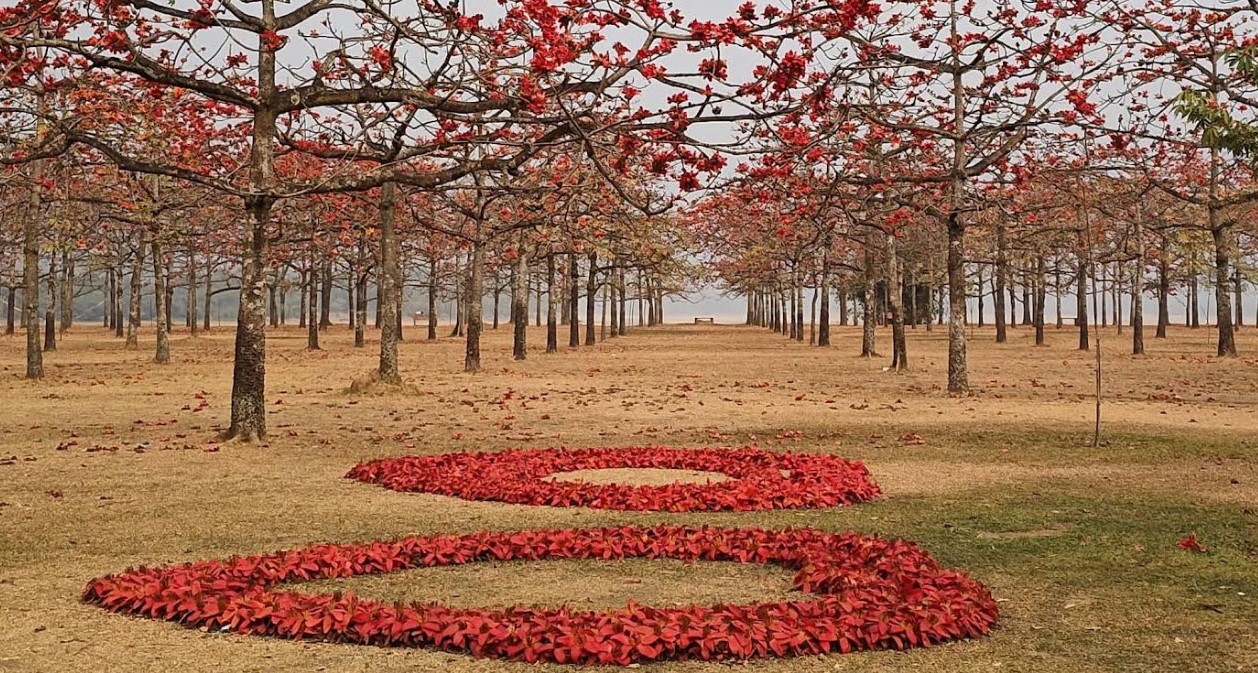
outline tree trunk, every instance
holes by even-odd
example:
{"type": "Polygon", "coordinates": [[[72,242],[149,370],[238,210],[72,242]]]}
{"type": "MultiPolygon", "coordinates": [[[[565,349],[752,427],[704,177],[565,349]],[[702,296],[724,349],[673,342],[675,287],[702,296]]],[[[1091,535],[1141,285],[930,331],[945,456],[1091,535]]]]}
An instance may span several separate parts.
{"type": "Polygon", "coordinates": [[[580,280],[579,271],[579,266],[576,253],[569,253],[569,264],[568,271],[569,275],[568,286],[570,295],[568,304],[569,326],[569,348],[576,348],[580,346],[579,305],[580,294],[579,285],[580,280]]]}
{"type": "Polygon", "coordinates": [[[555,252],[550,252],[547,256],[547,311],[546,316],[547,338],[546,353],[556,353],[558,349],[557,322],[560,302],[559,289],[556,282],[556,273],[555,252]]]}
{"type": "Polygon", "coordinates": [[[1088,315],[1088,264],[1086,246],[1081,246],[1081,250],[1078,254],[1077,287],[1076,292],[1076,319],[1079,329],[1078,349],[1082,351],[1090,351],[1090,344],[1088,315]]]}
{"type": "Polygon", "coordinates": [[[1034,311],[1035,343],[1038,347],[1045,345],[1045,315],[1047,291],[1046,286],[1046,263],[1043,255],[1038,255],[1036,261],[1035,302],[1034,311]]]}
{"type": "Polygon", "coordinates": [[[619,267],[618,273],[617,290],[619,314],[618,331],[618,336],[626,336],[628,333],[627,326],[626,289],[627,291],[626,270],[623,265],[619,267]]]}
{"type": "Polygon", "coordinates": [[[519,248],[514,269],[514,277],[515,281],[512,298],[513,346],[513,358],[518,361],[527,359],[527,333],[529,318],[528,314],[530,293],[528,263],[525,251],[528,242],[526,233],[520,233],[519,248]]]}
{"type": "Polygon", "coordinates": [[[7,289],[6,320],[5,335],[10,336],[15,334],[16,310],[16,296],[17,290],[16,285],[10,285],[7,289]]]}
{"type": "Polygon", "coordinates": [[[430,270],[428,282],[428,304],[427,327],[427,341],[437,341],[437,318],[436,314],[437,308],[438,280],[438,265],[436,257],[434,255],[430,260],[430,270]]]}
{"type": "Polygon", "coordinates": [[[1154,338],[1167,338],[1169,323],[1170,276],[1169,267],[1169,241],[1164,233],[1160,238],[1160,247],[1158,253],[1158,321],[1154,338]]]}
{"type": "Polygon", "coordinates": [[[965,229],[960,212],[954,209],[948,216],[948,241],[947,266],[949,293],[948,391],[955,394],[967,392],[969,388],[967,366],[965,332],[966,290],[964,252],[964,237],[965,229]]]}
{"type": "MultiPolygon", "coordinates": [[[[821,347],[830,347],[830,265],[829,256],[830,242],[828,236],[823,245],[820,284],[820,306],[817,345],[821,347]]],[[[843,294],[840,295],[841,312],[846,319],[845,312],[842,308],[843,294]]]]}
{"type": "Polygon", "coordinates": [[[153,235],[151,245],[151,250],[154,273],[154,291],[156,304],[155,317],[156,345],[154,362],[158,364],[170,364],[168,296],[167,291],[168,279],[161,244],[156,235],[153,235]]]}
{"type": "Polygon", "coordinates": [[[483,326],[483,298],[484,292],[483,269],[484,257],[483,244],[478,238],[473,244],[472,257],[467,279],[467,318],[465,360],[465,372],[473,373],[481,370],[480,338],[483,326]]]}
{"type": "Polygon", "coordinates": [[[876,346],[876,313],[875,298],[876,288],[874,272],[874,252],[872,242],[872,233],[867,231],[863,241],[864,251],[864,265],[863,274],[864,286],[862,348],[861,357],[870,358],[877,357],[876,346]]]}
{"type": "Polygon", "coordinates": [[[138,336],[141,324],[142,276],[147,242],[145,233],[141,233],[135,250],[130,283],[128,324],[125,348],[138,348],[138,336]]]}
{"type": "Polygon", "coordinates": [[[207,332],[211,330],[212,306],[212,286],[213,282],[212,273],[213,269],[210,257],[208,254],[206,258],[205,283],[205,296],[203,320],[203,330],[207,332]]]}
{"type": "MultiPolygon", "coordinates": [[[[225,436],[245,441],[263,440],[266,436],[265,373],[266,317],[263,295],[266,274],[268,226],[273,202],[270,198],[255,196],[247,199],[248,220],[245,225],[239,306],[236,326],[233,383],[231,398],[231,424],[225,436]]],[[[259,129],[255,128],[255,136],[265,129],[268,143],[274,128],[273,121],[259,129]]],[[[255,152],[259,143],[255,139],[255,152]]]]}
{"type": "Polygon", "coordinates": [[[333,283],[332,264],[330,259],[324,259],[321,268],[320,311],[319,321],[318,325],[320,329],[325,329],[331,326],[330,310],[333,287],[333,283]]]}
{"type": "Polygon", "coordinates": [[[589,252],[588,257],[589,268],[587,272],[586,291],[586,318],[585,345],[590,346],[596,344],[595,318],[596,314],[597,282],[597,252],[589,252]]]}
{"type": "Polygon", "coordinates": [[[381,316],[380,350],[378,372],[380,382],[387,384],[397,384],[401,382],[398,359],[398,344],[401,338],[399,301],[401,290],[401,274],[398,243],[396,233],[397,186],[390,182],[381,186],[380,221],[380,266],[377,274],[377,283],[380,295],[378,308],[381,316]]]}
{"type": "Polygon", "coordinates": [[[304,284],[307,291],[303,294],[306,298],[305,313],[307,317],[305,321],[307,330],[308,340],[307,348],[311,350],[320,350],[318,324],[318,292],[317,275],[314,269],[313,254],[309,266],[304,275],[304,284]]]}
{"type": "Polygon", "coordinates": [[[891,369],[895,371],[908,371],[908,364],[904,312],[902,304],[903,294],[903,276],[898,255],[898,248],[895,235],[888,233],[886,237],[888,300],[888,306],[891,316],[893,357],[892,355],[891,369]]]}
{"type": "MultiPolygon", "coordinates": [[[[74,261],[67,250],[62,250],[61,261],[62,276],[60,284],[61,291],[59,304],[60,308],[59,325],[59,331],[63,336],[73,325],[73,308],[75,292],[75,266],[74,261]]],[[[1238,277],[1238,289],[1239,287],[1239,275],[1238,277]]]]}
{"type": "Polygon", "coordinates": [[[198,282],[195,253],[190,243],[188,254],[188,284],[186,294],[186,325],[193,337],[197,336],[199,329],[197,310],[198,302],[197,286],[198,282]]]}
{"type": "MultiPolygon", "coordinates": [[[[1008,343],[1007,332],[1005,299],[1006,283],[1009,272],[1007,256],[1007,245],[1006,226],[1003,217],[998,216],[996,226],[996,266],[993,278],[994,282],[995,339],[997,343],[1008,343]]],[[[1010,292],[1012,297],[1012,288],[1010,292]]]]}
{"type": "MultiPolygon", "coordinates": [[[[1132,348],[1133,355],[1143,355],[1145,351],[1144,345],[1143,322],[1143,256],[1133,264],[1130,293],[1131,308],[1132,348]]],[[[1141,225],[1137,222],[1137,247],[1143,252],[1144,245],[1141,225]]]]}
{"type": "Polygon", "coordinates": [[[43,352],[55,352],[57,348],[56,339],[57,335],[55,319],[59,292],[57,282],[57,254],[55,250],[49,253],[49,266],[46,278],[48,297],[45,308],[44,319],[44,329],[43,352]]]}
{"type": "Polygon", "coordinates": [[[1236,357],[1238,353],[1232,319],[1233,308],[1230,289],[1230,266],[1229,253],[1230,237],[1229,226],[1223,222],[1217,208],[1212,207],[1208,209],[1215,254],[1215,285],[1216,319],[1218,334],[1217,356],[1222,357],[1236,357]]]}
{"type": "MultiPolygon", "coordinates": [[[[350,280],[353,291],[353,300],[350,305],[354,334],[354,346],[360,348],[365,347],[365,332],[367,321],[368,290],[367,275],[360,265],[359,268],[350,270],[350,280]]],[[[366,264],[365,255],[360,257],[361,263],[366,264]]]]}

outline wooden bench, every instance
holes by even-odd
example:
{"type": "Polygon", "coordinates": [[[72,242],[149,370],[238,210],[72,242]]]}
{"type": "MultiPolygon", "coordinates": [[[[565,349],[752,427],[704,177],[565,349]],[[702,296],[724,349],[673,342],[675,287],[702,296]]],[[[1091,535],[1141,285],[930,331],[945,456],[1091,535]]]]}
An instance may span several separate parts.
{"type": "Polygon", "coordinates": [[[715,321],[713,317],[694,317],[694,324],[707,324],[714,325],[715,321]]]}
{"type": "Polygon", "coordinates": [[[427,319],[428,317],[426,312],[415,312],[413,315],[413,326],[417,327],[422,324],[420,323],[427,324],[427,319]]]}

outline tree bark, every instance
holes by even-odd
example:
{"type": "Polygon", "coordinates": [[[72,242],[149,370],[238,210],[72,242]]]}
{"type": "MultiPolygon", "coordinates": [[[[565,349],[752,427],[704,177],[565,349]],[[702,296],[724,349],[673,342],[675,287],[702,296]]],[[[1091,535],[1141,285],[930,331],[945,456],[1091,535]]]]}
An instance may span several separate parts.
{"type": "Polygon", "coordinates": [[[305,307],[307,335],[308,339],[307,348],[311,350],[320,350],[318,323],[318,283],[315,268],[314,253],[310,257],[308,267],[304,274],[304,279],[306,303],[305,307]]]}
{"type": "Polygon", "coordinates": [[[63,250],[61,254],[61,262],[62,276],[60,284],[61,291],[59,304],[60,308],[59,323],[59,331],[63,336],[73,325],[73,310],[75,290],[75,263],[68,250],[63,250]]]}
{"type": "Polygon", "coordinates": [[[1164,232],[1160,237],[1160,247],[1158,253],[1158,321],[1155,333],[1155,338],[1167,338],[1169,323],[1170,274],[1169,265],[1169,242],[1164,232]]]}
{"type": "Polygon", "coordinates": [[[514,269],[514,285],[512,299],[513,344],[513,358],[518,361],[527,359],[527,333],[529,318],[528,312],[529,306],[529,276],[527,256],[525,251],[528,241],[526,233],[520,233],[519,248],[514,269]]]}
{"type": "Polygon", "coordinates": [[[198,282],[195,252],[190,242],[187,255],[188,281],[186,296],[186,324],[192,337],[197,336],[199,331],[198,316],[197,317],[198,299],[197,288],[198,282]]]}
{"type": "MultiPolygon", "coordinates": [[[[964,238],[965,228],[959,211],[954,210],[948,214],[948,240],[947,267],[949,291],[948,388],[949,392],[955,394],[964,393],[969,390],[966,352],[965,320],[966,304],[966,291],[964,255],[964,238]]],[[[959,190],[961,186],[955,186],[954,190],[959,190]]]]}
{"type": "Polygon", "coordinates": [[[427,341],[437,341],[437,318],[436,314],[437,308],[438,280],[438,264],[435,255],[430,258],[430,271],[428,281],[428,304],[427,327],[427,341]]]}
{"type": "Polygon", "coordinates": [[[1007,244],[1006,225],[1003,218],[998,216],[996,226],[996,266],[993,278],[994,282],[995,339],[997,344],[1007,343],[1006,307],[1005,302],[1006,281],[1009,273],[1007,254],[1007,244]]]}
{"type": "Polygon", "coordinates": [[[546,316],[547,338],[546,353],[556,353],[558,349],[558,335],[557,315],[559,311],[559,289],[556,282],[556,273],[555,252],[550,252],[547,256],[547,311],[546,316]]]}
{"type": "Polygon", "coordinates": [[[895,235],[887,232],[886,237],[888,300],[888,307],[891,314],[892,338],[892,346],[893,352],[891,366],[892,371],[908,371],[908,364],[904,312],[902,304],[903,292],[903,276],[898,255],[898,247],[895,235]]]}
{"type": "Polygon", "coordinates": [[[595,318],[596,314],[597,276],[597,252],[589,252],[588,257],[589,268],[587,272],[586,291],[586,318],[585,345],[591,346],[596,344],[595,318]]]}
{"type": "Polygon", "coordinates": [[[484,288],[483,271],[484,257],[483,244],[478,238],[473,244],[472,257],[467,279],[467,297],[468,309],[466,313],[467,319],[465,359],[465,372],[473,373],[481,370],[480,338],[483,326],[483,302],[484,288]]]}
{"type": "Polygon", "coordinates": [[[863,272],[864,286],[862,343],[861,357],[870,358],[877,357],[876,346],[876,313],[875,298],[876,288],[874,272],[874,253],[872,241],[872,233],[867,231],[863,241],[864,251],[864,268],[863,272]]]}
{"type": "Polygon", "coordinates": [[[138,348],[138,336],[141,325],[142,276],[147,244],[146,233],[141,232],[135,249],[130,282],[128,324],[125,348],[138,348]]]}
{"type": "Polygon", "coordinates": [[[209,255],[207,254],[206,258],[205,281],[205,296],[203,320],[203,330],[207,332],[211,330],[212,304],[213,266],[209,255]]]}
{"type": "Polygon", "coordinates": [[[158,364],[170,364],[169,322],[167,285],[168,281],[161,243],[156,235],[152,236],[151,249],[154,273],[154,289],[156,306],[155,315],[156,344],[154,362],[158,364]]]}
{"type": "Polygon", "coordinates": [[[57,265],[57,254],[55,250],[49,253],[49,266],[46,278],[48,297],[45,307],[44,318],[44,329],[43,352],[55,352],[57,348],[56,338],[57,336],[55,320],[58,296],[57,276],[58,272],[57,265]]]}
{"type": "Polygon", "coordinates": [[[331,326],[330,311],[333,287],[332,261],[325,258],[321,266],[320,311],[319,321],[318,325],[320,329],[325,329],[331,326]]]}
{"type": "Polygon", "coordinates": [[[579,284],[580,280],[579,273],[579,266],[576,253],[569,253],[568,280],[568,287],[570,295],[568,304],[569,324],[569,348],[578,348],[581,343],[580,337],[579,302],[580,295],[579,284]]]}
{"type": "Polygon", "coordinates": [[[1045,334],[1045,319],[1047,290],[1046,263],[1043,255],[1038,255],[1036,261],[1036,272],[1034,308],[1035,345],[1040,346],[1046,345],[1045,334]]]}
{"type": "Polygon", "coordinates": [[[380,350],[378,372],[380,382],[387,384],[397,384],[401,382],[398,359],[398,345],[401,335],[399,301],[401,290],[401,274],[398,244],[396,234],[397,186],[390,182],[381,186],[380,221],[380,255],[381,265],[376,276],[380,295],[378,308],[381,316],[380,350]]]}

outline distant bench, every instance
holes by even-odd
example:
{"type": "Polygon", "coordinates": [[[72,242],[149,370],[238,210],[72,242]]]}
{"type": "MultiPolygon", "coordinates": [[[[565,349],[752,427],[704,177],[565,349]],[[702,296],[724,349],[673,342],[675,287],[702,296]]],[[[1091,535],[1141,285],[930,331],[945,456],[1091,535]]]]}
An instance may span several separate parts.
{"type": "Polygon", "coordinates": [[[714,325],[715,321],[713,317],[694,317],[694,324],[707,324],[714,325]]]}

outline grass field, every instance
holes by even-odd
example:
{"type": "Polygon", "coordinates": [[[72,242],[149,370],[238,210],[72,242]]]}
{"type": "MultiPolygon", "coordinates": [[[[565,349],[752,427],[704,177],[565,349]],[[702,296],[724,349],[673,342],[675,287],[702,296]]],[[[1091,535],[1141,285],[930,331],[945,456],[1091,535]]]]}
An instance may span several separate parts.
{"type": "MultiPolygon", "coordinates": [[[[816,350],[751,327],[658,327],[578,351],[511,361],[508,328],[486,332],[484,374],[462,374],[461,340],[406,341],[400,355],[407,388],[346,393],[375,364],[374,344],[357,351],[344,325],[330,329],[321,352],[306,352],[304,333],[291,328],[275,332],[268,345],[270,440],[261,446],[216,442],[229,410],[231,334],[226,328],[195,339],[176,334],[171,366],[151,365],[149,349],[128,351],[97,327],[76,328],[47,359],[48,380],[24,381],[21,337],[0,339],[0,671],[333,671],[524,671],[537,667],[431,652],[281,641],[205,632],[107,613],[77,600],[88,579],[127,568],[304,546],[316,542],[385,539],[409,534],[664,522],[851,530],[914,540],[947,566],[962,568],[991,587],[1002,608],[1001,628],[987,639],[922,650],[725,664],[667,663],[644,666],[662,671],[742,670],[790,673],[821,671],[1258,671],[1258,330],[1240,330],[1241,360],[1216,361],[1210,331],[1175,328],[1169,340],[1148,339],[1148,356],[1128,357],[1129,338],[1104,329],[1105,423],[1101,447],[1091,448],[1093,355],[1074,351],[1075,332],[1050,330],[1050,346],[1036,349],[1029,328],[1017,328],[1009,345],[995,346],[988,331],[974,330],[970,351],[971,396],[945,396],[945,333],[910,333],[911,373],[884,373],[885,360],[861,360],[857,328],[836,328],[833,348],[816,350]],[[519,446],[740,445],[753,442],[766,447],[836,453],[865,461],[887,496],[879,501],[846,509],[742,514],[666,515],[514,506],[396,493],[341,478],[360,460],[390,455],[519,446]],[[1195,532],[1209,553],[1190,554],[1175,544],[1195,532]]],[[[444,601],[465,606],[525,603],[582,607],[768,600],[791,595],[788,573],[770,567],[635,561],[474,565],[319,584],[379,598],[444,601]]],[[[603,479],[668,479],[624,471],[603,479]]]]}

